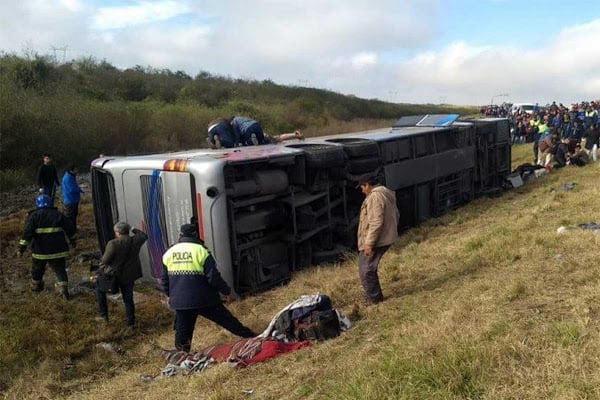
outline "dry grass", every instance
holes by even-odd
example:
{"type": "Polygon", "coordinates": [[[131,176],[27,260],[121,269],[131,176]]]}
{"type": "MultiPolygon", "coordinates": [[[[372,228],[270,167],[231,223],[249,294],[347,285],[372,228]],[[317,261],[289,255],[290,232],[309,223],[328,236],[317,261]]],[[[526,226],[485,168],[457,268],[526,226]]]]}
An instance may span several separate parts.
{"type": "MultiPolygon", "coordinates": [[[[139,374],[157,374],[163,366],[151,343],[170,348],[173,340],[172,316],[160,306],[156,293],[146,290],[151,300],[139,306],[140,330],[132,334],[123,330],[123,305],[112,307],[116,325],[98,330],[92,321],[95,305],[92,296],[82,295],[67,304],[48,294],[38,297],[25,292],[3,291],[0,367],[6,398],[143,399],[187,398],[220,399],[433,399],[600,399],[600,284],[598,270],[598,246],[600,237],[588,231],[575,230],[556,236],[557,226],[600,220],[599,163],[585,168],[566,168],[494,199],[482,198],[456,211],[406,232],[384,258],[380,269],[386,302],[367,308],[358,305],[362,295],[357,274],[355,257],[350,254],[345,262],[298,272],[289,284],[231,305],[231,310],[254,330],[262,330],[276,311],[302,294],[320,292],[330,295],[335,306],[354,316],[355,326],[340,337],[241,371],[222,365],[190,377],[177,377],[152,383],[141,383],[139,374]],[[114,357],[94,348],[99,341],[111,341],[123,351],[114,357]],[[572,191],[555,191],[571,181],[578,183],[572,191]],[[251,397],[242,391],[253,389],[251,397]]],[[[198,321],[193,347],[230,341],[234,337],[206,321],[198,321]]],[[[514,147],[514,166],[530,159],[530,145],[514,147]]],[[[28,261],[3,258],[19,267],[27,269],[28,261]]],[[[87,210],[86,223],[91,223],[88,203],[87,210]]]]}

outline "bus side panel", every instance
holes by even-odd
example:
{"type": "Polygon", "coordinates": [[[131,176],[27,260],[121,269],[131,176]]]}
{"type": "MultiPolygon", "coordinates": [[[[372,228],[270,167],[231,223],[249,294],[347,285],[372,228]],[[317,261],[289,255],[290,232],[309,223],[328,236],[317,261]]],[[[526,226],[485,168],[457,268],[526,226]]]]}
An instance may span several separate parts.
{"type": "Polygon", "coordinates": [[[123,174],[123,192],[124,190],[126,221],[134,227],[145,228],[148,235],[148,240],[144,249],[140,253],[142,264],[144,281],[155,281],[161,279],[162,269],[162,254],[173,244],[177,242],[179,229],[183,223],[189,223],[194,214],[195,208],[195,197],[192,192],[193,180],[189,173],[143,170],[126,170],[123,174]]]}
{"type": "Polygon", "coordinates": [[[229,235],[226,193],[223,172],[224,162],[198,165],[192,163],[188,164],[188,169],[195,179],[195,194],[196,202],[194,206],[197,210],[198,223],[201,224],[199,231],[204,236],[203,240],[215,259],[218,268],[223,278],[231,288],[235,290],[234,275],[231,258],[231,249],[229,241],[229,235]]]}

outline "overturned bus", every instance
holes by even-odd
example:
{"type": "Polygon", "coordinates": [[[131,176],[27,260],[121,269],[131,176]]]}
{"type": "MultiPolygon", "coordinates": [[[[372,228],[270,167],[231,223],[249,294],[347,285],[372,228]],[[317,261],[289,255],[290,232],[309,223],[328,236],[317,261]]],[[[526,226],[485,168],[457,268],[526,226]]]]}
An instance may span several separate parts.
{"type": "Polygon", "coordinates": [[[200,237],[215,256],[222,276],[238,293],[251,293],[269,288],[290,279],[292,271],[336,259],[347,250],[355,247],[358,218],[363,197],[355,183],[365,173],[378,173],[387,187],[396,191],[400,214],[399,231],[416,225],[431,217],[440,216],[482,194],[498,192],[510,168],[509,124],[506,119],[456,121],[456,117],[432,115],[400,119],[393,128],[320,137],[283,145],[266,145],[217,150],[202,149],[152,155],[100,158],[93,161],[91,167],[94,213],[100,248],[103,252],[106,244],[113,236],[113,225],[118,221],[126,221],[133,226],[144,226],[149,238],[140,253],[145,281],[156,283],[161,278],[162,254],[178,240],[178,229],[184,223],[197,220],[200,237]]]}

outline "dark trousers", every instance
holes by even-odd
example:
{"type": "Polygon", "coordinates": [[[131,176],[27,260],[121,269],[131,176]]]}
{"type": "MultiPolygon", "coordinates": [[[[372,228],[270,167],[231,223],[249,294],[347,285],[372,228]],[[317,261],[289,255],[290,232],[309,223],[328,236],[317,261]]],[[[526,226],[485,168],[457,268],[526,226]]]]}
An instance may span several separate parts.
{"type": "Polygon", "coordinates": [[[245,338],[255,337],[256,335],[253,331],[242,324],[223,304],[220,303],[213,307],[184,310],[176,310],[175,329],[175,347],[179,350],[190,351],[193,334],[198,314],[216,323],[236,335],[245,338]]]}
{"type": "Polygon", "coordinates": [[[64,205],[64,215],[69,219],[70,219],[73,224],[74,227],[77,231],[77,223],[78,209],[79,203],[72,203],[74,204],[64,205]]]}
{"type": "Polygon", "coordinates": [[[253,145],[251,137],[254,133],[259,144],[264,144],[265,142],[264,133],[260,124],[258,123],[254,123],[243,132],[242,131],[242,136],[239,141],[244,145],[249,146],[253,145]]]}
{"type": "Polygon", "coordinates": [[[53,201],[54,201],[56,190],[56,188],[54,184],[53,184],[49,186],[44,185],[42,188],[44,190],[44,194],[45,194],[51,197],[53,201]]]}
{"type": "Polygon", "coordinates": [[[534,165],[535,164],[537,164],[539,149],[539,144],[537,139],[535,139],[533,145],[534,165]]]}
{"type": "MultiPolygon", "coordinates": [[[[128,325],[133,326],[135,323],[135,307],[133,299],[133,294],[134,282],[126,284],[118,284],[121,292],[126,314],[127,322],[128,325]]],[[[98,311],[100,316],[107,320],[108,320],[108,312],[107,297],[106,293],[101,291],[96,288],[96,296],[98,303],[98,311]]]]}
{"type": "Polygon", "coordinates": [[[42,281],[46,268],[46,264],[50,264],[56,276],[58,282],[67,282],[68,278],[66,270],[66,259],[63,257],[58,259],[42,260],[32,258],[32,268],[31,272],[33,280],[38,281],[42,281]]]}
{"type": "Polygon", "coordinates": [[[383,255],[388,249],[390,246],[379,247],[373,248],[373,254],[369,257],[365,255],[364,251],[360,251],[358,263],[359,263],[359,273],[362,286],[369,301],[376,302],[383,301],[383,296],[378,276],[378,265],[383,255]]]}

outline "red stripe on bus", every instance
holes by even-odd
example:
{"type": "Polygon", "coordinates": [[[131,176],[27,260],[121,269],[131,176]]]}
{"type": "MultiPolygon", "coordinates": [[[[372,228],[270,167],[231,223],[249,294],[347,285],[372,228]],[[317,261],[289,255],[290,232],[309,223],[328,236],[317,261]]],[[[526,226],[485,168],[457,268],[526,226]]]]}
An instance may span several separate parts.
{"type": "Polygon", "coordinates": [[[201,194],[197,193],[197,210],[199,230],[199,236],[202,241],[205,241],[203,222],[202,205],[201,194]]]}

